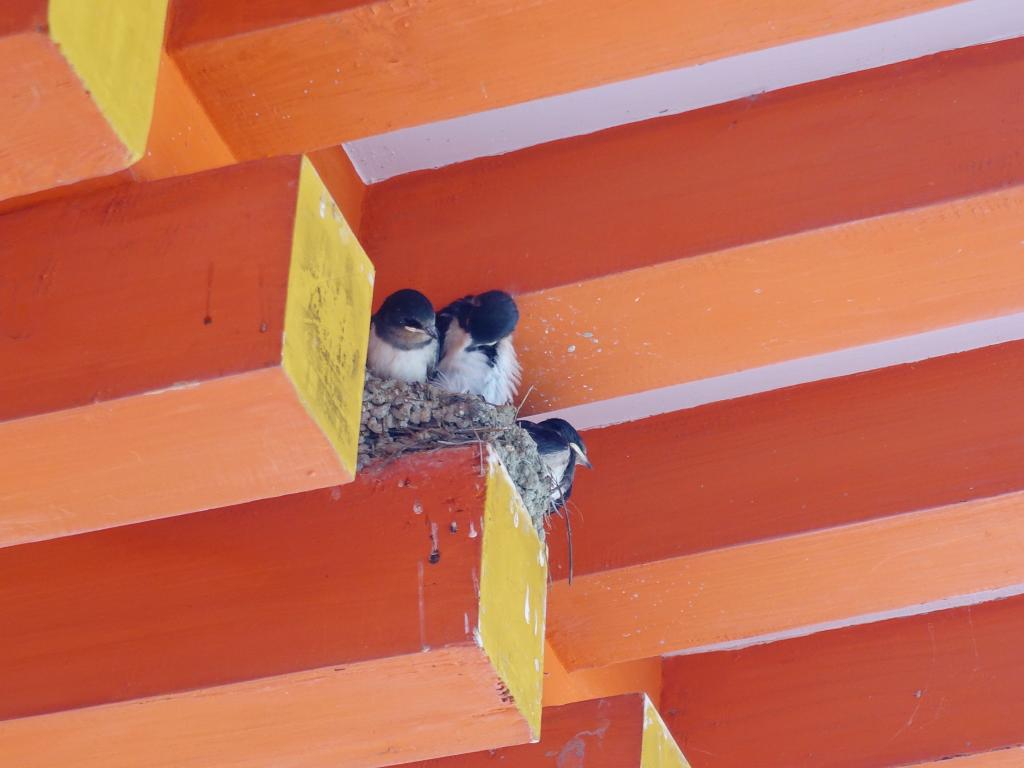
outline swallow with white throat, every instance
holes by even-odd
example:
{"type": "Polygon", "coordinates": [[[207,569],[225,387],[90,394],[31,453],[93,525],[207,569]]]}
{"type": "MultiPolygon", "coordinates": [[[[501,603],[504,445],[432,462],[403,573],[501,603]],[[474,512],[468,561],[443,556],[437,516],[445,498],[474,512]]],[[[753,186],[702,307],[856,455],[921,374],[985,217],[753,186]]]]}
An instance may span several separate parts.
{"type": "Polygon", "coordinates": [[[518,308],[512,296],[503,291],[493,290],[481,294],[467,296],[452,303],[438,313],[437,324],[441,342],[441,350],[435,380],[438,385],[450,392],[481,395],[488,403],[502,405],[510,403],[519,386],[521,371],[513,343],[512,336],[519,318],[518,308]]]}
{"type": "Polygon", "coordinates": [[[572,493],[575,469],[577,464],[592,469],[583,440],[575,428],[565,420],[558,418],[552,418],[536,423],[521,419],[517,424],[526,430],[536,444],[540,457],[551,484],[551,501],[554,512],[564,508],[572,493]]]}
{"type": "Polygon", "coordinates": [[[424,382],[433,372],[437,364],[439,345],[435,314],[432,304],[422,293],[411,289],[402,289],[388,296],[371,319],[367,363],[369,370],[378,377],[395,379],[407,382],[424,382]]]}

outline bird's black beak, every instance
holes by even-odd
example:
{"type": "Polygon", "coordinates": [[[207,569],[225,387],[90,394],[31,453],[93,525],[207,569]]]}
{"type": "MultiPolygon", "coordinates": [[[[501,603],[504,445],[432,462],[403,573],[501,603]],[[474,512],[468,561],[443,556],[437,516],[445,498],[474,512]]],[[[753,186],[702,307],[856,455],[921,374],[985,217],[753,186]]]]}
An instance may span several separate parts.
{"type": "Polygon", "coordinates": [[[428,336],[432,339],[437,340],[438,338],[438,332],[436,326],[430,325],[424,329],[428,336]]]}

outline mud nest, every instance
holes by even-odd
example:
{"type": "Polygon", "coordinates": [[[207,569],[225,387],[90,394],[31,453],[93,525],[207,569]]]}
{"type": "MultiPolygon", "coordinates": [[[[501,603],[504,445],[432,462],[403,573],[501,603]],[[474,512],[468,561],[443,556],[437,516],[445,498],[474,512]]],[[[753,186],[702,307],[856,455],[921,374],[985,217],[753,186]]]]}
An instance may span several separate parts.
{"type": "Polygon", "coordinates": [[[461,445],[490,445],[496,450],[515,484],[536,527],[543,536],[545,516],[551,512],[550,481],[545,473],[534,442],[526,431],[516,425],[516,409],[512,406],[493,406],[474,395],[453,394],[427,383],[406,383],[367,375],[365,381],[358,458],[359,469],[415,452],[431,451],[461,445]]]}

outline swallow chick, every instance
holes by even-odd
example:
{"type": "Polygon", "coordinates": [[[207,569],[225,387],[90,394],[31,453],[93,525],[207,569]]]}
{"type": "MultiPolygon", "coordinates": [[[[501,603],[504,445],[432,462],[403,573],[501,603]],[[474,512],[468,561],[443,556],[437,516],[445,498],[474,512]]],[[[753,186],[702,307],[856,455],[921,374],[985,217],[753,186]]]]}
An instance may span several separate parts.
{"type": "Polygon", "coordinates": [[[411,289],[402,289],[388,296],[371,319],[367,363],[369,370],[378,377],[395,379],[407,382],[425,382],[433,372],[437,362],[439,345],[435,314],[432,304],[422,293],[411,289]]]}
{"type": "Polygon", "coordinates": [[[572,492],[575,469],[577,464],[592,469],[583,440],[575,428],[565,420],[558,418],[551,418],[537,423],[521,420],[516,423],[526,430],[537,446],[538,452],[551,483],[551,493],[550,500],[555,511],[562,509],[568,501],[572,492]]]}
{"type": "Polygon", "coordinates": [[[511,337],[520,316],[513,297],[503,291],[493,290],[481,294],[468,296],[451,303],[438,314],[437,323],[442,344],[435,382],[449,392],[481,395],[489,404],[502,405],[510,403],[519,386],[521,370],[511,337]]]}

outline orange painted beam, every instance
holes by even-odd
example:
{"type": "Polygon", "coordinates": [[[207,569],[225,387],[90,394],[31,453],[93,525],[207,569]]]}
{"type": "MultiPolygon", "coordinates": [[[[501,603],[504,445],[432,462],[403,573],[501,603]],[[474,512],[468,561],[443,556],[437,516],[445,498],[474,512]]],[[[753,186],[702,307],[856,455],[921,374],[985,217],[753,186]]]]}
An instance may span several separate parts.
{"type": "Polygon", "coordinates": [[[360,237],[362,212],[367,187],[359,176],[345,150],[340,145],[312,152],[308,156],[338,205],[355,234],[360,237]]]}
{"type": "Polygon", "coordinates": [[[164,38],[167,0],[149,0],[101,9],[67,0],[15,0],[5,3],[0,28],[0,102],[4,103],[5,118],[0,125],[0,201],[123,172],[142,156],[150,124],[156,88],[157,63],[164,38]]]}
{"type": "Polygon", "coordinates": [[[543,703],[545,707],[551,707],[630,693],[643,692],[654,702],[660,701],[661,683],[661,659],[655,657],[598,668],[582,669],[570,672],[565,668],[554,649],[548,642],[545,652],[543,703]]]}
{"type": "Polygon", "coordinates": [[[537,743],[414,763],[408,768],[488,768],[496,764],[514,766],[518,768],[568,768],[572,766],[599,768],[682,768],[687,765],[681,754],[672,755],[667,749],[664,756],[656,755],[649,745],[645,751],[644,733],[663,727],[657,715],[649,721],[653,708],[641,693],[602,698],[559,706],[544,708],[541,740],[537,743]],[[665,762],[658,762],[660,756],[665,762]]]}
{"type": "MultiPolygon", "coordinates": [[[[530,526],[512,527],[513,497],[493,496],[500,476],[481,477],[478,450],[468,448],[395,462],[382,471],[365,473],[354,484],[44,542],[0,549],[0,605],[5,627],[0,639],[0,737],[6,762],[27,766],[151,766],[175,764],[254,766],[267,764],[376,766],[525,742],[531,738],[531,706],[540,712],[539,665],[531,657],[528,672],[536,675],[535,702],[514,687],[516,652],[505,640],[526,633],[542,651],[544,575],[539,567],[538,626],[524,625],[521,593],[514,611],[492,598],[495,582],[528,583],[529,564],[520,562],[508,537],[537,536],[530,526]],[[488,559],[498,552],[512,575],[488,559]]],[[[538,549],[528,556],[536,568],[538,549]]]]}
{"type": "MultiPolygon", "coordinates": [[[[280,364],[290,266],[296,241],[296,216],[303,159],[289,156],[161,181],[120,185],[43,203],[0,216],[0,240],[5,258],[0,263],[0,421],[86,404],[178,384],[280,364]]],[[[325,189],[310,215],[323,219],[332,200],[325,189]]]]}
{"type": "Polygon", "coordinates": [[[914,764],[914,768],[1020,768],[1024,763],[1024,747],[1016,746],[1010,748],[954,757],[914,764]]]}
{"type": "Polygon", "coordinates": [[[292,384],[278,366],[172,389],[0,423],[0,547],[70,535],[350,482],[352,475],[299,400],[292,384]]]}
{"type": "Polygon", "coordinates": [[[1018,556],[1024,533],[1020,511],[1024,502],[1024,407],[1008,395],[1024,386],[1024,341],[738,399],[585,433],[589,453],[596,466],[611,466],[615,470],[578,477],[574,494],[574,581],[567,585],[565,537],[557,528],[549,535],[554,583],[549,640],[568,670],[599,666],[822,625],[855,621],[859,617],[992,590],[1024,588],[1024,561],[1018,556]]]}
{"type": "Polygon", "coordinates": [[[0,262],[0,290],[4,293],[0,340],[0,420],[20,417],[276,364],[280,361],[286,289],[295,213],[299,158],[282,158],[164,181],[125,185],[39,205],[0,216],[0,240],[5,257],[0,262]]]}
{"type": "Polygon", "coordinates": [[[8,0],[5,6],[3,15],[0,19],[0,37],[33,30],[38,30],[45,27],[46,21],[47,0],[8,0]]]}
{"type": "Polygon", "coordinates": [[[10,198],[85,179],[107,175],[123,169],[132,163],[130,154],[46,31],[44,26],[33,25],[29,30],[0,36],[0,100],[5,106],[6,117],[0,124],[0,199],[10,198]]]}
{"type": "Polygon", "coordinates": [[[772,93],[765,96],[389,180],[370,187],[364,207],[362,237],[380,272],[380,296],[405,283],[417,285],[439,304],[464,293],[498,285],[517,293],[524,319],[516,333],[532,395],[526,409],[539,413],[1024,310],[1024,263],[1021,258],[1024,163],[1017,140],[1024,127],[1024,98],[1008,106],[1004,96],[1024,83],[1024,40],[954,52],[772,93]]]}
{"type": "Polygon", "coordinates": [[[839,8],[822,0],[787,0],[770,8],[750,0],[729,0],[701,10],[665,0],[645,0],[620,7],[575,0],[485,0],[468,6],[458,0],[396,3],[343,0],[265,0],[255,3],[176,0],[170,20],[169,46],[230,146],[243,158],[317,149],[351,139],[558,94],[869,24],[952,4],[953,0],[882,0],[848,3],[839,8]]]}
{"type": "Polygon", "coordinates": [[[354,472],[373,269],[309,160],[283,158],[165,181],[120,186],[74,198],[61,199],[0,216],[0,241],[10,248],[0,268],[0,546],[176,515],[351,481],[354,472]]]}
{"type": "Polygon", "coordinates": [[[380,269],[382,295],[410,281],[441,302],[495,284],[523,294],[738,246],[993,190],[1024,181],[1024,160],[1018,151],[1018,138],[1024,127],[1024,104],[1006,102],[1006,93],[1021,93],[1024,76],[1024,40],[1016,40],[964,49],[775,91],[746,99],[385,180],[370,187],[366,204],[364,240],[380,269]],[[437,264],[460,265],[457,274],[438,273],[437,264]],[[430,257],[409,259],[411,243],[430,257]],[[400,263],[407,274],[392,274],[400,263]]]}
{"type": "MultiPolygon", "coordinates": [[[[736,651],[665,659],[662,713],[695,768],[727,768],[754,765],[770,768],[799,765],[839,768],[904,765],[987,751],[1024,742],[1024,666],[1020,662],[1020,638],[1024,628],[1024,598],[1017,598],[836,631],[736,651]]],[[[965,760],[962,765],[999,765],[992,755],[965,760]]],[[[1020,765],[1019,753],[1002,764],[1020,765]]]]}
{"type": "Polygon", "coordinates": [[[207,115],[172,57],[162,50],[160,60],[153,116],[145,154],[131,169],[133,179],[150,180],[190,174],[234,164],[236,158],[207,115]]]}

